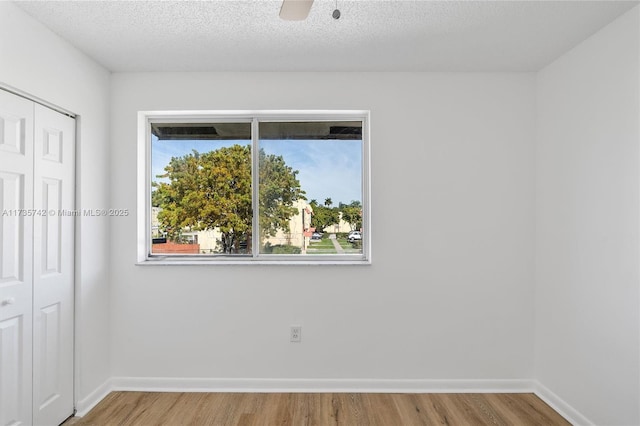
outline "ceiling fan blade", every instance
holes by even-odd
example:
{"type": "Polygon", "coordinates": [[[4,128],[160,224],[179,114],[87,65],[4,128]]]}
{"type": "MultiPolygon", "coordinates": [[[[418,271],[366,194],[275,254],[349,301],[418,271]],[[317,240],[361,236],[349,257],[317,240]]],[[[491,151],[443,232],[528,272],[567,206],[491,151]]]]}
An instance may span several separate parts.
{"type": "Polygon", "coordinates": [[[309,13],[311,7],[313,3],[313,0],[283,0],[279,15],[281,19],[286,20],[291,20],[293,21],[306,19],[309,13]]]}

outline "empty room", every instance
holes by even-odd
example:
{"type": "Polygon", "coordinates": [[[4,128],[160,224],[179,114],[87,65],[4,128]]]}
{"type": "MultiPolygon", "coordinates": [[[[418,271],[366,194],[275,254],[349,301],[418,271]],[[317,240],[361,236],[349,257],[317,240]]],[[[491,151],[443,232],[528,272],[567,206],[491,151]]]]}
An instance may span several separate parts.
{"type": "Polygon", "coordinates": [[[0,425],[260,425],[283,424],[398,425],[640,425],[640,2],[634,1],[211,0],[207,1],[1,1],[0,11],[0,425]]]}

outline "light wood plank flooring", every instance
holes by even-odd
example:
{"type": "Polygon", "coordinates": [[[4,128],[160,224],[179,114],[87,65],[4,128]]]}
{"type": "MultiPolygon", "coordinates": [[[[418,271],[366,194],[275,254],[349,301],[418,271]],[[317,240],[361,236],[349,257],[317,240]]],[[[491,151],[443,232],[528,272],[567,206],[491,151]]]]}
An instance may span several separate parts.
{"type": "Polygon", "coordinates": [[[62,426],[98,426],[121,425],[131,426],[234,425],[342,425],[355,426],[470,425],[547,426],[571,425],[534,394],[390,394],[368,393],[186,393],[112,392],[84,417],[68,419],[62,426]]]}

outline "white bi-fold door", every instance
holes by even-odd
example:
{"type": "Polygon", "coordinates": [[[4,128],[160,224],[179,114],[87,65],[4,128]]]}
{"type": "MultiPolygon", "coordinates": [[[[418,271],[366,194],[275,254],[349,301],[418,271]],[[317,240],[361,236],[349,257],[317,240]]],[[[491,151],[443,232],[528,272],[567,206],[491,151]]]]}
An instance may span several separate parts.
{"type": "Polygon", "coordinates": [[[59,424],[73,413],[74,404],[73,396],[74,264],[74,182],[75,120],[35,103],[34,137],[34,209],[42,212],[34,216],[33,245],[33,424],[38,425],[52,425],[59,424]]]}
{"type": "Polygon", "coordinates": [[[29,100],[0,90],[0,426],[35,425],[56,426],[73,413],[74,247],[74,186],[75,120],[29,100]]]}
{"type": "Polygon", "coordinates": [[[33,210],[33,103],[0,90],[0,207],[2,215],[0,219],[0,426],[32,424],[32,397],[33,299],[33,216],[20,213],[33,210]]]}

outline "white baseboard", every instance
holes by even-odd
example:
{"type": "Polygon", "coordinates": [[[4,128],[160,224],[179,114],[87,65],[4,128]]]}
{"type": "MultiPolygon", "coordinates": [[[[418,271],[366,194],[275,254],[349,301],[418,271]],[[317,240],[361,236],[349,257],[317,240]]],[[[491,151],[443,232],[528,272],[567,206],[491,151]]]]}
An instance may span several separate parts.
{"type": "Polygon", "coordinates": [[[85,415],[112,391],[181,392],[302,392],[306,393],[319,392],[389,393],[534,393],[572,424],[589,426],[594,424],[571,406],[539,382],[534,380],[460,380],[398,379],[288,379],[202,378],[138,377],[112,377],[76,404],[76,416],[81,417],[85,415]]]}
{"type": "Polygon", "coordinates": [[[595,424],[591,421],[557,395],[543,385],[539,381],[534,381],[535,394],[546,403],[561,415],[574,426],[591,426],[595,424]]]}
{"type": "Polygon", "coordinates": [[[87,396],[81,400],[77,401],[75,409],[76,409],[75,416],[81,417],[85,415],[103,399],[113,390],[112,383],[112,379],[107,379],[103,384],[98,387],[87,396]]]}
{"type": "Polygon", "coordinates": [[[125,391],[192,392],[312,392],[403,393],[465,393],[469,392],[482,393],[521,393],[534,392],[534,382],[530,380],[444,380],[392,379],[272,379],[168,378],[146,377],[113,377],[112,382],[112,389],[125,391]]]}

